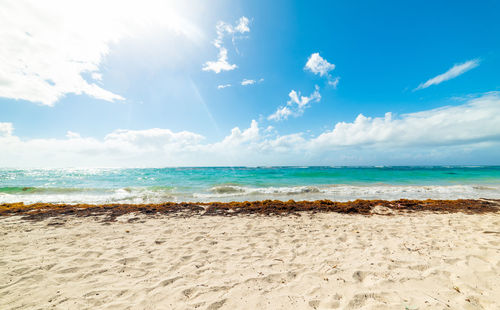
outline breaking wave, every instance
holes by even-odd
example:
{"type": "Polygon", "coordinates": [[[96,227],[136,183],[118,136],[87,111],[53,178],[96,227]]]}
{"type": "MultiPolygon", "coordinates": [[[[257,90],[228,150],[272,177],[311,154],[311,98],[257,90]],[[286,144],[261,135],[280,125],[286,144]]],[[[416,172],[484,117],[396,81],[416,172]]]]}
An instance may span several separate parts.
{"type": "Polygon", "coordinates": [[[0,187],[0,203],[22,202],[27,203],[65,203],[69,204],[84,203],[158,203],[170,201],[176,202],[187,201],[198,201],[202,202],[215,201],[237,201],[275,199],[282,200],[308,200],[327,199],[339,201],[346,201],[358,199],[375,199],[394,200],[403,198],[412,199],[457,199],[500,198],[500,185],[450,185],[446,186],[386,185],[382,184],[372,185],[332,185],[310,186],[277,186],[257,187],[225,184],[204,188],[192,189],[187,188],[183,189],[172,187],[128,187],[111,189],[87,188],[18,187],[0,187]]]}
{"type": "Polygon", "coordinates": [[[376,185],[339,185],[305,186],[265,187],[251,187],[227,185],[212,187],[208,193],[195,193],[193,198],[198,198],[202,201],[231,200],[291,199],[300,200],[331,199],[329,200],[345,201],[357,199],[377,199],[394,200],[403,198],[410,199],[464,199],[487,198],[500,198],[500,186],[467,185],[431,186],[401,185],[401,186],[378,184],[376,185]]]}

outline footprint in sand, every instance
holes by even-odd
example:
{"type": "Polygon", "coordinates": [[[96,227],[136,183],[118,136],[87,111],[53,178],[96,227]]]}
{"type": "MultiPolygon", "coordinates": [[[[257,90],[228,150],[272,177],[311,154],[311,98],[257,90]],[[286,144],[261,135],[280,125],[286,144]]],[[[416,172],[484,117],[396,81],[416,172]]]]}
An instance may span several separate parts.
{"type": "Polygon", "coordinates": [[[220,308],[225,304],[226,300],[227,299],[224,299],[213,303],[207,307],[207,310],[216,310],[220,308]]]}
{"type": "Polygon", "coordinates": [[[369,299],[373,299],[379,301],[381,301],[381,297],[379,294],[371,293],[360,293],[362,294],[357,294],[353,296],[353,297],[349,302],[347,306],[347,308],[354,309],[362,308],[369,299]]]}

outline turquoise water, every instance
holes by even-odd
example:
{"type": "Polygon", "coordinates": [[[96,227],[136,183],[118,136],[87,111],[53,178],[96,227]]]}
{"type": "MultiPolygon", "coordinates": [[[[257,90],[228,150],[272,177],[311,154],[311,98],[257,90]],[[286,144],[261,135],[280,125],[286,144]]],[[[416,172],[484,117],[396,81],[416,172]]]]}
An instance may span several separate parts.
{"type": "Polygon", "coordinates": [[[140,203],[170,201],[218,201],[274,199],[289,200],[329,199],[342,201],[360,198],[365,199],[393,199],[406,198],[423,199],[427,198],[442,199],[469,198],[500,198],[500,166],[476,167],[247,167],[128,169],[0,169],[0,202],[53,202],[76,203],[80,202],[95,203],[140,203]]]}

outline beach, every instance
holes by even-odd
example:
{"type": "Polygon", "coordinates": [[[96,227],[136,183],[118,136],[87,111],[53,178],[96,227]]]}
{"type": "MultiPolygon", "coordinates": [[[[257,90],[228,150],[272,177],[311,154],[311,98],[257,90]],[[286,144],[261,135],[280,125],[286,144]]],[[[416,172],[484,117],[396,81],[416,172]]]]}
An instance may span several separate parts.
{"type": "Polygon", "coordinates": [[[303,211],[284,215],[242,214],[235,216],[188,214],[150,214],[143,212],[123,213],[110,220],[104,213],[87,216],[53,215],[35,220],[13,214],[0,217],[0,309],[497,309],[500,302],[500,214],[496,212],[477,213],[457,212],[401,212],[385,208],[372,208],[369,214],[303,211]]]}
{"type": "Polygon", "coordinates": [[[500,302],[500,167],[438,166],[434,167],[222,167],[127,169],[0,169],[0,309],[413,309],[497,309],[500,302]]]}
{"type": "Polygon", "coordinates": [[[227,1],[188,0],[184,1],[72,1],[0,0],[0,261],[0,310],[212,310],[259,309],[500,310],[500,39],[500,0],[472,2],[458,1],[227,1]]]}

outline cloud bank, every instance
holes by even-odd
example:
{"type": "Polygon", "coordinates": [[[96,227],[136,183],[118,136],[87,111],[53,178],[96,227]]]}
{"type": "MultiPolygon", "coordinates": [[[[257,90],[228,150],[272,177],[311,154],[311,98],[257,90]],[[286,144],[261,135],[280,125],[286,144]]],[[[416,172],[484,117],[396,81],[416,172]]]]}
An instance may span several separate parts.
{"type": "MultiPolygon", "coordinates": [[[[55,166],[119,166],[126,167],[149,166],[153,167],[170,166],[242,165],[301,165],[314,164],[318,165],[365,164],[418,164],[420,159],[427,164],[442,164],[452,158],[462,158],[462,163],[477,163],[482,158],[498,158],[500,139],[500,93],[489,93],[457,106],[446,106],[441,108],[396,116],[389,112],[382,117],[370,117],[359,114],[353,122],[340,122],[317,136],[310,137],[303,133],[279,135],[273,130],[263,130],[255,119],[247,129],[233,128],[228,136],[217,142],[209,143],[202,135],[188,131],[174,132],[168,129],[126,130],[115,130],[101,139],[86,137],[70,131],[64,139],[22,139],[15,135],[13,123],[0,123],[0,162],[2,166],[21,167],[28,165],[48,167],[55,166]]],[[[296,94],[289,97],[297,106],[304,101],[296,94]]]]}
{"type": "Polygon", "coordinates": [[[446,72],[435,77],[430,79],[424,83],[420,84],[415,90],[423,89],[433,85],[437,85],[445,81],[455,78],[476,67],[479,66],[479,60],[475,59],[474,60],[470,60],[461,64],[456,64],[446,72]]]}
{"type": "Polygon", "coordinates": [[[415,146],[424,147],[465,145],[500,142],[500,113],[500,99],[497,93],[486,95],[480,98],[472,100],[466,104],[458,106],[449,106],[431,110],[413,113],[405,114],[398,118],[393,117],[392,113],[388,112],[384,117],[367,117],[361,114],[351,123],[341,122],[336,124],[333,130],[324,133],[314,139],[314,143],[324,146],[338,147],[352,146],[375,147],[402,147],[415,146]]]}

